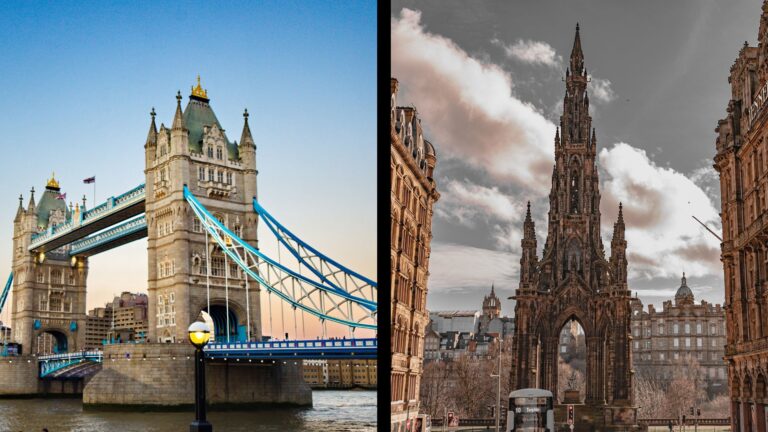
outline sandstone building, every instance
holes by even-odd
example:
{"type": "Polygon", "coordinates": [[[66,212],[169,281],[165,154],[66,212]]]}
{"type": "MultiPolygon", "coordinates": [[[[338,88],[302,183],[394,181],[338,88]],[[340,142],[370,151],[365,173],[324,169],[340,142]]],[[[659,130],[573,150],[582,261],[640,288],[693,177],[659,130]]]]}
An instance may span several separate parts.
{"type": "MultiPolygon", "coordinates": [[[[566,88],[560,124],[554,138],[555,163],[553,167],[551,192],[549,196],[548,231],[541,259],[537,257],[537,240],[529,204],[523,229],[520,282],[515,294],[515,329],[511,377],[511,388],[545,388],[558,395],[558,372],[558,352],[561,330],[570,320],[576,320],[584,330],[586,345],[586,383],[584,407],[580,408],[587,418],[579,427],[585,430],[636,430],[636,409],[633,405],[633,381],[630,345],[630,292],[627,286],[627,243],[624,236],[625,226],[620,204],[617,221],[614,225],[610,257],[606,256],[601,236],[600,192],[596,157],[597,141],[589,113],[588,78],[577,24],[575,38],[565,78],[566,88]]],[[[556,418],[564,420],[564,408],[557,407],[556,418]]]]}
{"type": "Polygon", "coordinates": [[[142,342],[147,341],[148,323],[147,307],[148,299],[146,294],[138,294],[127,292],[123,292],[104,307],[95,308],[88,312],[85,330],[85,349],[100,348],[106,340],[110,343],[131,342],[142,342]]]}
{"type": "Polygon", "coordinates": [[[768,112],[765,108],[768,91],[768,3],[764,1],[758,32],[758,47],[750,46],[745,42],[730,70],[729,80],[731,95],[726,107],[726,116],[717,122],[714,165],[720,176],[722,233],[721,256],[724,271],[727,342],[725,350],[731,399],[731,431],[765,431],[768,407],[766,390],[768,354],[768,249],[765,242],[768,231],[767,203],[768,181],[766,174],[768,167],[768,112]]]}
{"type": "Polygon", "coordinates": [[[680,367],[689,356],[699,364],[709,395],[727,392],[726,366],[723,360],[725,343],[725,311],[719,304],[714,305],[702,300],[698,305],[694,301],[693,291],[688,287],[684,273],[673,301],[664,301],[662,310],[657,311],[653,305],[648,305],[648,310],[644,311],[642,302],[638,299],[632,299],[632,344],[633,362],[637,375],[658,382],[664,389],[671,382],[675,369],[680,367]]]}
{"type": "Polygon", "coordinates": [[[424,348],[423,343],[428,321],[426,301],[433,207],[439,196],[433,176],[437,158],[434,147],[424,136],[416,109],[411,107],[398,107],[396,103],[398,80],[391,78],[391,114],[390,125],[391,147],[390,171],[391,189],[391,337],[392,344],[391,385],[391,429],[396,432],[403,431],[408,420],[415,417],[419,410],[419,390],[424,348]]]}

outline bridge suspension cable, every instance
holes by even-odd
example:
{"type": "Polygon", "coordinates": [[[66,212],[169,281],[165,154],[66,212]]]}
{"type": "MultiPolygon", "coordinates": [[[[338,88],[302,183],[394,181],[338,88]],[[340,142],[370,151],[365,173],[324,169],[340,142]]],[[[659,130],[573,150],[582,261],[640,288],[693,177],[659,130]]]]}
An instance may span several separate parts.
{"type": "Polygon", "coordinates": [[[356,288],[350,292],[309,279],[276,262],[240,238],[214,217],[185,186],[184,196],[195,214],[211,237],[234,263],[266,289],[287,303],[321,319],[324,324],[326,320],[351,327],[370,329],[376,329],[377,304],[374,296],[370,299],[354,295],[364,292],[356,288]],[[292,294],[287,284],[290,279],[296,286],[296,296],[292,294]]]}
{"type": "Polygon", "coordinates": [[[2,312],[4,308],[4,306],[7,300],[13,280],[13,272],[11,272],[9,276],[2,292],[0,295],[0,312],[2,312]]]}
{"type": "Polygon", "coordinates": [[[377,299],[377,283],[342,265],[318,251],[295,235],[279,222],[254,199],[253,204],[254,210],[260,215],[262,220],[277,238],[300,263],[307,268],[324,283],[338,290],[375,303],[377,299]]]}

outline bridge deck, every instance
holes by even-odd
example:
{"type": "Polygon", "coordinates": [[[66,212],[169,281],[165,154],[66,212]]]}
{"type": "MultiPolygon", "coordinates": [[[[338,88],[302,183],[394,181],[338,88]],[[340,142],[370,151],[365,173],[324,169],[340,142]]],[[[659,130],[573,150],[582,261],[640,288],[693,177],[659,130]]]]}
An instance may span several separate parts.
{"type": "Polygon", "coordinates": [[[145,189],[143,184],[131,190],[116,197],[111,197],[105,202],[89,210],[83,212],[79,220],[73,220],[51,227],[47,231],[34,235],[28,249],[32,251],[40,251],[44,252],[51,251],[138,215],[145,213],[145,189]]]}
{"type": "Polygon", "coordinates": [[[212,343],[204,348],[206,357],[212,359],[241,358],[254,359],[377,359],[377,341],[374,337],[369,339],[343,339],[321,340],[276,341],[260,342],[212,343]]]}

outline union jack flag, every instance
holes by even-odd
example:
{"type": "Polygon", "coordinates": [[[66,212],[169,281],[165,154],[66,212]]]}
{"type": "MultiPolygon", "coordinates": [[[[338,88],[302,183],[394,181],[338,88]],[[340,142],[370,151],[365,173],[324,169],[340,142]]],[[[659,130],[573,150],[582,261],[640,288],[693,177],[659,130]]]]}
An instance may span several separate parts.
{"type": "Polygon", "coordinates": [[[90,177],[83,180],[83,183],[88,184],[94,183],[95,181],[95,176],[91,177],[90,177]]]}

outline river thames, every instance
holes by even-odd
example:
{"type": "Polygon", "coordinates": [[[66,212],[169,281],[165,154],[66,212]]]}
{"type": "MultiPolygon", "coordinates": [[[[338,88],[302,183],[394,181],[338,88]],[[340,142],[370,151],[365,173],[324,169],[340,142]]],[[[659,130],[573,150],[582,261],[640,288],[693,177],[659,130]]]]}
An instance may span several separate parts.
{"type": "MultiPolygon", "coordinates": [[[[119,412],[83,411],[81,399],[25,399],[21,400],[0,400],[0,431],[17,432],[38,432],[45,428],[52,432],[74,431],[81,432],[111,431],[148,432],[187,431],[194,416],[194,412],[119,412]]],[[[326,390],[313,392],[313,408],[293,409],[208,412],[208,419],[216,432],[286,431],[309,432],[320,431],[324,432],[347,431],[351,432],[374,431],[376,427],[376,391],[345,391],[326,390]]]]}

